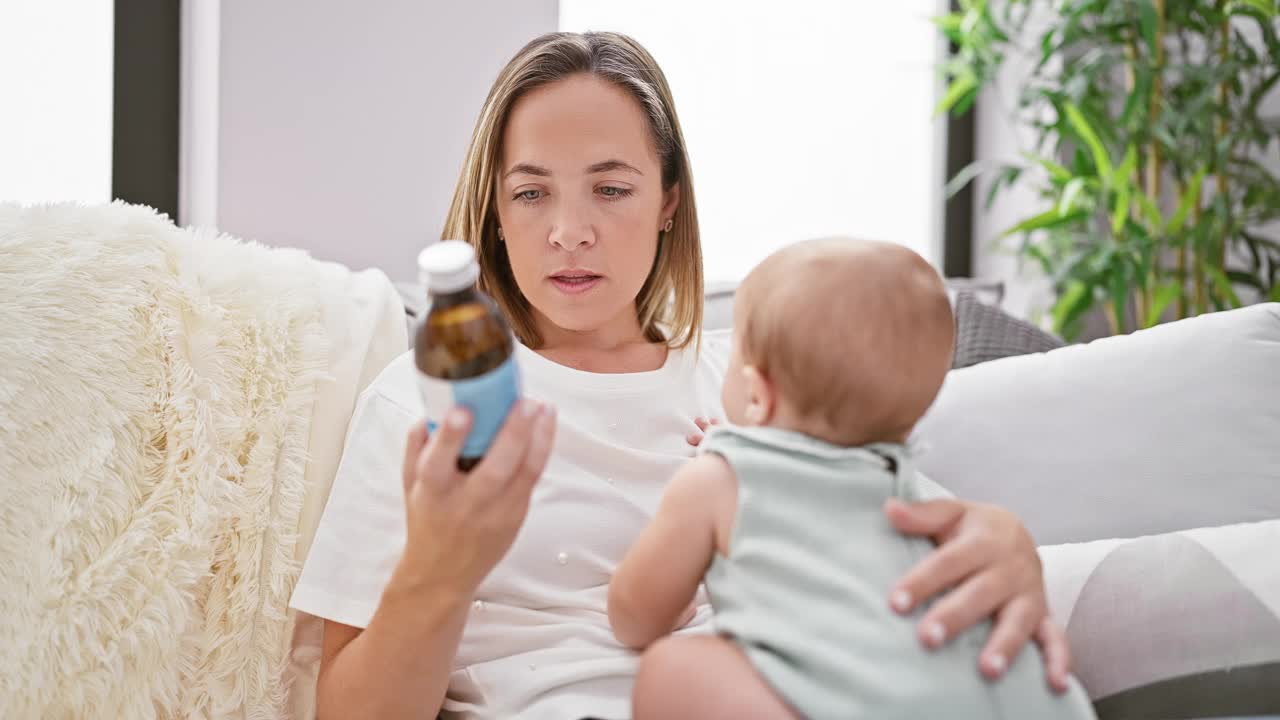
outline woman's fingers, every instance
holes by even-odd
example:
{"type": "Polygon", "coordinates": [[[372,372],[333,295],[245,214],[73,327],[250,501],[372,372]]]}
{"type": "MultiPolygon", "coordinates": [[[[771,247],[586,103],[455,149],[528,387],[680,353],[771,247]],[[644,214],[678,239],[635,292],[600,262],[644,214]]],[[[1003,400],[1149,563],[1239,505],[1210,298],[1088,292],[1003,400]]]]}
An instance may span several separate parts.
{"type": "Polygon", "coordinates": [[[994,680],[1000,677],[1014,661],[1044,616],[1044,606],[1029,597],[1019,597],[1009,603],[997,613],[992,631],[979,658],[980,671],[989,679],[994,680]]]}
{"type": "Polygon", "coordinates": [[[890,605],[900,613],[907,613],[914,609],[919,603],[932,597],[983,567],[985,554],[975,543],[957,539],[936,549],[921,560],[898,581],[890,595],[890,605]]]}
{"type": "Polygon", "coordinates": [[[402,468],[402,478],[405,488],[409,488],[417,477],[416,473],[417,461],[429,437],[425,421],[419,421],[412,425],[407,435],[402,468]]]}
{"type": "MultiPolygon", "coordinates": [[[[994,571],[989,570],[971,575],[952,590],[940,598],[925,614],[917,625],[918,633],[923,644],[931,648],[939,647],[952,637],[997,612],[1009,594],[1007,581],[994,571]]],[[[1023,642],[1029,637],[1031,628],[1027,628],[1027,634],[1022,638],[1023,642]]]]}
{"type": "Polygon", "coordinates": [[[1059,694],[1067,692],[1069,685],[1071,659],[1070,646],[1064,630],[1050,617],[1046,616],[1039,622],[1034,634],[1034,639],[1041,649],[1046,667],[1046,674],[1050,687],[1059,694]]]}
{"type": "Polygon", "coordinates": [[[540,413],[541,404],[531,399],[522,399],[515,404],[485,454],[484,458],[472,471],[471,489],[485,497],[492,497],[500,494],[514,479],[524,460],[529,448],[534,422],[540,413]]]}
{"type": "Polygon", "coordinates": [[[964,504],[957,500],[943,499],[917,503],[907,503],[891,498],[884,504],[884,512],[891,523],[898,531],[908,535],[927,536],[937,541],[942,540],[949,536],[966,512],[964,504]]]}
{"type": "Polygon", "coordinates": [[[449,410],[444,421],[426,444],[417,461],[417,477],[426,478],[436,490],[449,489],[452,485],[451,479],[457,474],[456,465],[463,444],[470,429],[472,420],[470,412],[466,408],[454,407],[449,410]]]}
{"type": "MultiPolygon", "coordinates": [[[[922,643],[934,648],[988,617],[995,617],[994,628],[980,659],[981,670],[990,678],[1002,674],[1047,615],[1040,562],[1031,537],[1014,515],[994,506],[952,501],[938,501],[910,506],[891,501],[885,507],[886,514],[900,532],[928,536],[941,546],[917,564],[900,582],[891,595],[891,605],[903,611],[951,586],[955,586],[928,609],[918,626],[922,643]]],[[[1060,651],[1055,645],[1054,663],[1060,651]]]]}

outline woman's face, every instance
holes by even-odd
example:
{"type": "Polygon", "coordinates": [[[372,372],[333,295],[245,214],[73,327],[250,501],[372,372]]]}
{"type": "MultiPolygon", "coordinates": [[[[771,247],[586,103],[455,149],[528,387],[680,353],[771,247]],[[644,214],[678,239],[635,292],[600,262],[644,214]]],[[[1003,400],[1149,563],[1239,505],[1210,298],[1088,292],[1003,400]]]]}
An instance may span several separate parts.
{"type": "Polygon", "coordinates": [[[662,189],[660,164],[641,105],[629,93],[595,76],[582,73],[531,91],[512,106],[502,140],[503,150],[497,183],[497,213],[516,282],[532,307],[543,338],[551,346],[568,333],[597,333],[607,342],[627,342],[640,333],[634,302],[654,263],[660,229],[675,212],[679,188],[662,189]]]}

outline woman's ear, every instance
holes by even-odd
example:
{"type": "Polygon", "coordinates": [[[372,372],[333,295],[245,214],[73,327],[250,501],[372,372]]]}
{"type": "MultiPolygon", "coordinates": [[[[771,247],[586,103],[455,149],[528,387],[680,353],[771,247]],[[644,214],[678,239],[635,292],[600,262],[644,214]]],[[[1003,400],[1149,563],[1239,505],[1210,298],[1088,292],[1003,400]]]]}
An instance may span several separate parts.
{"type": "Polygon", "coordinates": [[[748,425],[757,426],[766,425],[773,417],[776,406],[776,392],[771,382],[759,369],[752,365],[748,365],[742,368],[744,387],[746,394],[746,406],[744,410],[744,416],[748,425]]]}
{"type": "Polygon", "coordinates": [[[680,183],[677,182],[663,192],[663,203],[658,222],[660,231],[664,227],[669,219],[673,219],[679,205],[680,197],[680,183]]]}

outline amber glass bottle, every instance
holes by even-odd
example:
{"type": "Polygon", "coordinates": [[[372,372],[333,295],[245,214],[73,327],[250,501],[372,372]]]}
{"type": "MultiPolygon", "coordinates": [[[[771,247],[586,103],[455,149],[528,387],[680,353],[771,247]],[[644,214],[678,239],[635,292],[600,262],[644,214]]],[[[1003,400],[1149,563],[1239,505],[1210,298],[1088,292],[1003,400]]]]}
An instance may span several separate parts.
{"type": "Polygon", "coordinates": [[[429,245],[418,257],[420,276],[429,294],[429,308],[417,331],[415,341],[415,360],[429,423],[438,424],[452,405],[465,406],[472,414],[472,428],[465,442],[458,463],[460,469],[467,471],[480,461],[519,395],[519,378],[514,356],[515,343],[510,328],[491,299],[475,287],[479,271],[473,247],[463,241],[447,240],[429,245]]]}

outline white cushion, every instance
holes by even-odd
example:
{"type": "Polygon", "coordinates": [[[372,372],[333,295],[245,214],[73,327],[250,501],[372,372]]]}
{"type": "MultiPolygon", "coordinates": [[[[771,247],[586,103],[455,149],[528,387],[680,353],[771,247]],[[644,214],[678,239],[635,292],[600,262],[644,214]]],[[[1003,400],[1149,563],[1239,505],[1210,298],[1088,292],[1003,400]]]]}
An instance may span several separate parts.
{"type": "Polygon", "coordinates": [[[1059,543],[1163,533],[1197,527],[1280,518],[1280,304],[1273,303],[1204,316],[1041,354],[1006,358],[951,372],[934,406],[917,429],[916,436],[928,449],[919,468],[961,497],[1000,504],[1019,514],[1039,543],[1059,543]]]}

